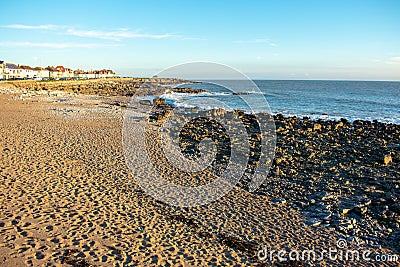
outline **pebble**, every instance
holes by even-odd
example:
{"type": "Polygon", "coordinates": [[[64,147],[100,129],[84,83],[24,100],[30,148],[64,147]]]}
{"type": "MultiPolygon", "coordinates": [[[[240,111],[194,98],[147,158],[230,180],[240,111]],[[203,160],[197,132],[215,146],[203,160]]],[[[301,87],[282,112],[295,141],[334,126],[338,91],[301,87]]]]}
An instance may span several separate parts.
{"type": "Polygon", "coordinates": [[[389,153],[388,155],[385,155],[384,158],[384,165],[386,165],[386,166],[392,163],[392,157],[389,153]]]}
{"type": "Polygon", "coordinates": [[[305,224],[309,226],[319,226],[322,222],[322,220],[315,218],[309,218],[305,220],[305,224]]]}
{"type": "Polygon", "coordinates": [[[271,199],[272,202],[279,204],[286,204],[287,202],[285,199],[281,198],[274,198],[276,199],[271,199]]]}

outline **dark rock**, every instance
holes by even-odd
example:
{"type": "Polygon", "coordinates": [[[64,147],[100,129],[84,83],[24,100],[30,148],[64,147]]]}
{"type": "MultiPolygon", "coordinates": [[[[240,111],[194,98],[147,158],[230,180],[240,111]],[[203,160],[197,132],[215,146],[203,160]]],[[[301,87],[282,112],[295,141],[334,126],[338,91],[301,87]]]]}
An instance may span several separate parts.
{"type": "Polygon", "coordinates": [[[287,202],[285,199],[281,198],[274,198],[276,199],[272,199],[270,200],[274,203],[281,204],[286,204],[287,202]]]}
{"type": "Polygon", "coordinates": [[[170,90],[176,93],[181,93],[194,94],[198,94],[206,92],[206,90],[202,89],[196,89],[188,87],[180,87],[182,88],[176,87],[177,88],[173,88],[170,90]]]}
{"type": "Polygon", "coordinates": [[[304,223],[309,226],[317,226],[321,224],[322,222],[322,220],[317,218],[309,218],[305,220],[304,223]]]}
{"type": "Polygon", "coordinates": [[[151,106],[152,104],[153,103],[149,100],[139,100],[139,103],[142,105],[151,106]]]}

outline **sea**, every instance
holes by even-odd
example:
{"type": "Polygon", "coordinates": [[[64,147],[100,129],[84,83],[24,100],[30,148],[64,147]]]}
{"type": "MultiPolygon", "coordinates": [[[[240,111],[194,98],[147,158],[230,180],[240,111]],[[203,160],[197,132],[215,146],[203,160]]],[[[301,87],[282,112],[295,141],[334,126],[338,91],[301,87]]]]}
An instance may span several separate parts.
{"type": "Polygon", "coordinates": [[[350,121],[359,120],[377,121],[389,123],[400,124],[400,82],[378,81],[338,81],[294,80],[254,80],[254,86],[238,81],[214,81],[191,84],[185,84],[178,86],[206,90],[202,93],[195,94],[168,92],[161,96],[169,104],[176,107],[204,109],[224,108],[229,109],[240,109],[250,112],[271,112],[275,114],[281,113],[285,116],[310,117],[311,119],[336,120],[344,118],[350,121]],[[226,84],[234,84],[234,91],[226,84]]]}

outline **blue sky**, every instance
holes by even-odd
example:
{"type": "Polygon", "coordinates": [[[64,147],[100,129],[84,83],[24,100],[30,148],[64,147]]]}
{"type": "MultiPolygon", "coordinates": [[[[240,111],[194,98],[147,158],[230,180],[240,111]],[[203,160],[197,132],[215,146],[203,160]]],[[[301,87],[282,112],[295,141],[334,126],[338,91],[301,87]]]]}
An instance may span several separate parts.
{"type": "Polygon", "coordinates": [[[62,65],[70,67],[87,69],[110,68],[125,76],[149,76],[176,64],[194,61],[211,61],[229,65],[256,79],[333,79],[356,80],[400,80],[400,1],[339,1],[161,1],[52,1],[6,1],[1,4],[0,41],[0,59],[33,66],[62,65]]]}

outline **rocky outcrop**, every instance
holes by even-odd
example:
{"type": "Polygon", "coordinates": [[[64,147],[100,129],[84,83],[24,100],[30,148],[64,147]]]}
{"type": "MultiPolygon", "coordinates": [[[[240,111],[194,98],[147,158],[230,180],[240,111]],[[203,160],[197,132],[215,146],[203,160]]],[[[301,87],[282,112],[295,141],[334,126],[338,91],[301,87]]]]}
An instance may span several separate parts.
{"type": "Polygon", "coordinates": [[[171,91],[177,93],[181,93],[194,94],[198,94],[206,92],[206,90],[202,89],[196,89],[188,87],[175,87],[177,88],[172,88],[171,91]]]}
{"type": "Polygon", "coordinates": [[[363,242],[376,246],[386,246],[400,250],[400,200],[400,125],[381,123],[377,121],[355,121],[351,123],[343,119],[339,121],[313,121],[306,117],[302,119],[294,117],[285,118],[281,115],[275,115],[277,142],[275,159],[268,177],[258,193],[268,195],[272,197],[285,199],[287,203],[301,211],[305,217],[305,223],[314,226],[332,228],[346,235],[354,237],[363,242]]]}
{"type": "MultiPolygon", "coordinates": [[[[386,247],[400,251],[400,203],[400,125],[365,121],[356,121],[352,123],[344,119],[337,121],[314,121],[308,118],[287,117],[275,115],[277,141],[275,157],[267,178],[255,194],[267,195],[271,201],[279,205],[287,205],[296,209],[303,214],[305,223],[313,227],[325,227],[372,247],[386,247]]],[[[188,123],[180,132],[180,140],[181,152],[190,157],[198,158],[200,154],[198,144],[206,137],[210,138],[217,146],[216,158],[212,166],[214,172],[221,173],[227,166],[226,158],[230,156],[229,141],[223,129],[218,128],[218,123],[204,118],[192,124],[188,123]]],[[[261,138],[256,119],[240,111],[235,111],[237,117],[241,119],[249,136],[250,155],[245,173],[251,174],[257,165],[260,152],[259,142],[261,138]]],[[[170,107],[163,100],[157,100],[155,112],[151,118],[153,122],[165,122],[170,107]]],[[[247,191],[248,177],[244,175],[238,185],[247,191]]],[[[215,116],[228,111],[212,110],[208,112],[215,116]]],[[[196,181],[191,182],[202,184],[210,181],[196,181]]]]}
{"type": "Polygon", "coordinates": [[[71,93],[96,95],[107,96],[118,96],[147,95],[152,94],[156,95],[164,93],[166,89],[165,85],[181,84],[184,80],[169,78],[110,78],[106,79],[79,80],[61,81],[10,81],[2,83],[2,87],[9,87],[15,89],[22,89],[32,91],[61,91],[71,93]]]}

